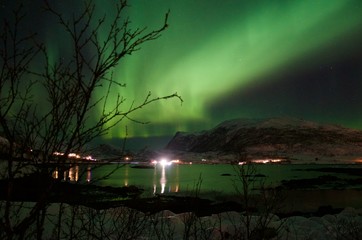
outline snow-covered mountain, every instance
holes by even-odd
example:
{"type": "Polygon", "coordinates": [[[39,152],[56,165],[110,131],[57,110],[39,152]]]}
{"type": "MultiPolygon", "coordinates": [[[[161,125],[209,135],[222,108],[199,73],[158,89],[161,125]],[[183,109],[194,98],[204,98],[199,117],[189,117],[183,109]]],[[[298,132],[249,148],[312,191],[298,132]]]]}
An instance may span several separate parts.
{"type": "Polygon", "coordinates": [[[237,119],[226,121],[209,130],[196,133],[190,133],[178,132],[171,140],[165,148],[170,151],[181,151],[191,153],[203,153],[212,152],[216,153],[220,156],[230,154],[247,156],[249,158],[282,157],[292,159],[306,157],[316,161],[326,159],[337,159],[347,158],[351,160],[357,159],[362,156],[362,131],[358,130],[350,129],[335,125],[324,125],[309,121],[292,118],[271,118],[267,119],[237,119]]]}

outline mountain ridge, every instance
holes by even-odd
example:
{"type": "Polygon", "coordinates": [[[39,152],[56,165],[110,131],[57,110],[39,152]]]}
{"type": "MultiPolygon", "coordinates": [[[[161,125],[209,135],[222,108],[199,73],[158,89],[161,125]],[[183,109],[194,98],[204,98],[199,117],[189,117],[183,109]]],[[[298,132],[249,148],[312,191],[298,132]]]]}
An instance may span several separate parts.
{"type": "Polygon", "coordinates": [[[196,153],[217,152],[218,156],[230,154],[240,155],[241,153],[251,158],[271,156],[284,156],[287,158],[294,158],[301,155],[308,156],[313,159],[328,158],[334,157],[335,158],[348,156],[357,158],[362,156],[362,131],[331,124],[323,124],[296,118],[267,118],[263,119],[234,119],[225,121],[208,130],[194,133],[177,132],[164,149],[172,151],[180,151],[192,153],[196,153]]]}

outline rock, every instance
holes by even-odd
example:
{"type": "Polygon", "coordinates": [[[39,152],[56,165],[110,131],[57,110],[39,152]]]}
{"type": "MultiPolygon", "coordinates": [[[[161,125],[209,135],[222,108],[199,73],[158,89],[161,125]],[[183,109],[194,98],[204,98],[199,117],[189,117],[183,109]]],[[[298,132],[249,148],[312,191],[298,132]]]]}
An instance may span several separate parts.
{"type": "Polygon", "coordinates": [[[172,217],[176,215],[176,214],[169,210],[163,210],[159,212],[156,214],[160,217],[172,217]]]}
{"type": "Polygon", "coordinates": [[[354,208],[350,207],[346,207],[346,208],[342,210],[343,211],[338,214],[341,215],[348,217],[356,217],[358,214],[357,210],[354,208]]]}
{"type": "Polygon", "coordinates": [[[328,214],[321,217],[321,218],[326,225],[333,224],[335,224],[337,220],[336,216],[334,215],[328,214]]]}

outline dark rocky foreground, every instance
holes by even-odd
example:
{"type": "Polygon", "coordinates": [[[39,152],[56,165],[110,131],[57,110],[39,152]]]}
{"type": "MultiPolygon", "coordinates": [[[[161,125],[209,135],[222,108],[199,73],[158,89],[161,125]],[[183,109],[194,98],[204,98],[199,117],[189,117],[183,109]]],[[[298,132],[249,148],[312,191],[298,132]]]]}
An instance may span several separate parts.
{"type": "MultiPolygon", "coordinates": [[[[20,206],[25,210],[30,206],[39,206],[30,202],[41,202],[41,199],[47,199],[43,203],[48,205],[46,209],[48,214],[44,220],[45,229],[51,229],[53,225],[61,221],[65,223],[73,221],[74,217],[83,224],[84,219],[92,219],[88,228],[81,224],[77,230],[85,232],[85,239],[89,239],[89,232],[99,239],[103,239],[103,232],[98,232],[99,227],[107,227],[105,221],[110,223],[110,234],[121,236],[133,233],[128,226],[133,226],[135,217],[140,220],[140,228],[136,228],[134,233],[141,237],[131,239],[157,239],[159,232],[153,229],[164,229],[167,225],[173,236],[165,239],[184,239],[185,234],[195,234],[188,232],[189,226],[197,227],[195,232],[205,239],[243,239],[243,234],[249,231],[253,239],[357,239],[361,239],[362,213],[361,203],[362,191],[358,190],[357,198],[358,204],[347,207],[351,201],[335,204],[337,200],[344,200],[349,189],[350,179],[358,180],[360,175],[357,169],[339,169],[345,167],[337,166],[323,168],[316,176],[321,177],[304,179],[294,179],[290,181],[284,181],[279,187],[265,190],[270,192],[277,191],[277,198],[267,206],[258,204],[258,208],[250,207],[246,210],[240,195],[236,196],[216,196],[213,200],[200,198],[197,192],[189,192],[190,196],[171,196],[162,194],[147,198],[142,197],[143,190],[136,187],[115,187],[99,186],[87,183],[77,183],[55,179],[48,175],[32,174],[12,181],[0,180],[0,201],[7,198],[8,189],[12,190],[12,196],[11,201],[25,201],[20,206]],[[252,220],[252,228],[248,230],[246,226],[247,219],[252,220]],[[59,212],[68,210],[73,213],[68,216],[59,212]],[[340,232],[348,232],[348,236],[339,237],[340,232]],[[272,207],[280,203],[283,209],[272,207]],[[266,215],[268,220],[264,225],[262,220],[266,215]],[[326,191],[332,192],[326,199],[326,191]],[[318,202],[313,199],[324,199],[318,202]],[[338,236],[333,238],[329,236],[338,236]]],[[[51,239],[54,231],[43,232],[46,238],[51,239]]],[[[248,176],[252,179],[256,177],[265,179],[266,175],[257,174],[248,176]]],[[[63,238],[69,238],[68,232],[62,230],[63,238]]],[[[314,171],[314,169],[301,169],[296,171],[314,171]]],[[[358,184],[354,184],[353,191],[358,188],[358,184]]],[[[201,193],[205,196],[213,197],[207,193],[201,193]]],[[[253,189],[260,193],[259,189],[253,189]]],[[[252,198],[251,204],[255,204],[252,198]]],[[[226,178],[231,175],[225,174],[226,178]]]]}

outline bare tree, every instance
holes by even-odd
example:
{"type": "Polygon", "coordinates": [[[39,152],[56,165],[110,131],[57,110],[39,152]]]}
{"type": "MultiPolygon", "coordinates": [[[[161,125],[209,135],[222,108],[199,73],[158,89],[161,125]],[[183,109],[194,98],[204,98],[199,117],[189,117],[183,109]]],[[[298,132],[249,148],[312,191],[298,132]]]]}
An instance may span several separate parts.
{"type": "MultiPolygon", "coordinates": [[[[54,162],[61,163],[66,161],[69,153],[82,151],[86,144],[95,138],[105,134],[123,120],[139,121],[132,118],[130,114],[156,101],[178,98],[182,103],[181,97],[176,93],[165,96],[152,96],[151,92],[147,93],[139,105],[134,102],[128,103],[120,92],[126,87],[123,83],[113,78],[112,72],[122,59],[138,50],[144,43],[155,40],[167,29],[169,13],[165,14],[164,21],[158,29],[152,30],[145,28],[131,28],[130,19],[124,14],[128,5],[126,0],[114,1],[114,14],[98,17],[96,13],[96,4],[91,1],[82,1],[84,7],[69,17],[64,15],[48,1],[44,1],[44,14],[48,14],[59,23],[59,28],[68,34],[63,43],[70,53],[66,58],[50,59],[48,47],[36,38],[36,33],[24,34],[20,29],[26,18],[24,9],[20,6],[13,11],[12,19],[3,21],[0,37],[0,127],[3,136],[9,143],[6,153],[6,172],[2,175],[6,185],[5,200],[1,204],[0,238],[25,238],[32,234],[41,240],[47,211],[49,194],[53,186],[51,180],[45,187],[43,193],[39,194],[34,204],[30,204],[29,209],[25,211],[24,204],[13,203],[16,179],[27,171],[35,171],[29,165],[24,169],[25,158],[38,164],[35,170],[39,169],[39,164],[54,162]],[[95,93],[100,89],[105,89],[107,94],[99,97],[95,93]],[[110,101],[110,96],[115,90],[117,95],[116,101],[110,101]],[[35,97],[36,92],[41,92],[42,96],[41,101],[35,97]],[[55,151],[63,151],[63,156],[54,156],[55,151]],[[98,118],[94,117],[97,109],[102,109],[98,118]],[[37,226],[35,231],[31,231],[31,226],[37,226]],[[99,36],[100,31],[107,34],[99,36]],[[44,66],[40,69],[33,66],[44,66]]],[[[50,176],[52,169],[40,168],[44,174],[50,176]]]]}
{"type": "Polygon", "coordinates": [[[267,227],[274,219],[274,214],[281,209],[283,202],[283,196],[280,190],[274,187],[268,186],[266,185],[265,176],[258,174],[256,165],[250,162],[248,163],[235,166],[236,178],[234,182],[234,187],[236,192],[240,197],[240,201],[243,206],[244,211],[237,222],[241,222],[243,226],[242,227],[235,225],[236,236],[240,239],[268,239],[276,236],[279,230],[267,227]]]}

